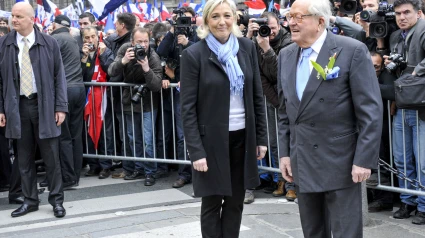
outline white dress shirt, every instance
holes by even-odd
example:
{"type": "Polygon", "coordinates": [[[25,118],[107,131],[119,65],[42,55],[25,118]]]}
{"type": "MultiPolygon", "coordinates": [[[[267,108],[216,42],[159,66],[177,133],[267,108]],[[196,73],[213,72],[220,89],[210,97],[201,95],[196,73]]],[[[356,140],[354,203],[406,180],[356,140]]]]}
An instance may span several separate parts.
{"type": "MultiPolygon", "coordinates": [[[[24,36],[23,36],[17,32],[16,37],[16,41],[19,48],[18,60],[19,62],[20,71],[20,75],[22,75],[22,54],[24,46],[24,42],[23,40],[24,36]]],[[[27,40],[28,48],[31,48],[35,41],[35,34],[33,29],[32,32],[27,36],[27,40]]],[[[33,89],[33,93],[37,93],[36,83],[34,75],[34,71],[32,71],[32,77],[33,89]]],[[[20,94],[20,95],[24,95],[24,94],[21,89],[20,94]]]]}

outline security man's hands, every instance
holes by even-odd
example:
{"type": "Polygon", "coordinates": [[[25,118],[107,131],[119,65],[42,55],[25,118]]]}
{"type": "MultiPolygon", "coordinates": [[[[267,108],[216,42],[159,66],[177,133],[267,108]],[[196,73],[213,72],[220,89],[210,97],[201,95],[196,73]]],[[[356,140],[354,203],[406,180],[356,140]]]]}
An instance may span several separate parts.
{"type": "Polygon", "coordinates": [[[353,165],[352,168],[352,179],[354,183],[358,183],[364,181],[365,181],[370,177],[371,173],[371,169],[365,168],[359,166],[353,165]]]}
{"type": "Polygon", "coordinates": [[[177,38],[177,44],[181,44],[181,45],[185,46],[187,45],[189,41],[187,37],[184,35],[178,35],[177,38]]]}
{"type": "Polygon", "coordinates": [[[1,113],[0,114],[0,127],[4,127],[6,124],[6,119],[5,114],[1,113]]]}
{"type": "Polygon", "coordinates": [[[294,181],[292,173],[291,166],[290,157],[281,157],[279,167],[282,174],[282,176],[286,181],[291,183],[292,182],[294,181]]]}
{"type": "Polygon", "coordinates": [[[208,170],[207,162],[206,158],[203,158],[198,160],[194,162],[193,161],[193,166],[194,170],[201,172],[207,172],[208,170]]]}
{"type": "Polygon", "coordinates": [[[124,56],[121,61],[123,65],[125,65],[135,58],[134,51],[132,47],[131,47],[129,48],[128,48],[124,56]]]}
{"type": "Polygon", "coordinates": [[[63,122],[65,120],[66,114],[67,113],[61,112],[56,112],[55,115],[55,120],[57,124],[57,126],[60,126],[63,122]]]}

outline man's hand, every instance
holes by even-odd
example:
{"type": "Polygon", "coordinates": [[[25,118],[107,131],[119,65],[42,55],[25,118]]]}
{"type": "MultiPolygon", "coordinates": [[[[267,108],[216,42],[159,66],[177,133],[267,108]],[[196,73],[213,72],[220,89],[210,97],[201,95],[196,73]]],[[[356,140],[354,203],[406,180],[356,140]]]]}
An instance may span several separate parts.
{"type": "Polygon", "coordinates": [[[203,158],[194,162],[193,163],[193,168],[197,171],[203,172],[207,172],[208,170],[207,162],[206,158],[203,158]]]}
{"type": "Polygon", "coordinates": [[[187,45],[189,41],[187,37],[184,35],[178,35],[177,40],[177,44],[181,44],[181,45],[185,46],[187,45]]]}
{"type": "Polygon", "coordinates": [[[0,114],[0,127],[4,127],[6,124],[6,119],[5,114],[1,113],[0,114]]]}
{"type": "Polygon", "coordinates": [[[167,89],[169,87],[170,83],[170,81],[168,80],[164,80],[166,79],[162,80],[162,87],[163,89],[167,89]]]}
{"type": "Polygon", "coordinates": [[[260,160],[264,158],[267,151],[267,147],[265,146],[258,146],[256,147],[257,155],[257,160],[260,160]]]}
{"type": "Polygon", "coordinates": [[[286,181],[291,183],[294,181],[292,175],[291,165],[290,161],[290,157],[281,157],[280,159],[280,163],[279,168],[280,166],[280,171],[282,172],[282,176],[286,181]]]}
{"type": "Polygon", "coordinates": [[[149,65],[148,59],[147,55],[144,59],[140,60],[137,61],[137,63],[141,65],[143,70],[145,73],[149,71],[150,70],[149,65]]]}
{"type": "Polygon", "coordinates": [[[63,122],[65,120],[66,114],[63,112],[56,112],[55,115],[55,120],[57,124],[57,126],[60,126],[63,122]]]}
{"type": "Polygon", "coordinates": [[[254,31],[258,31],[259,30],[259,26],[258,24],[253,22],[253,21],[257,19],[254,18],[250,18],[252,19],[249,19],[248,29],[246,37],[248,38],[252,38],[253,34],[254,31]]]}
{"type": "Polygon", "coordinates": [[[393,61],[387,59],[390,57],[387,55],[385,55],[383,56],[384,60],[384,65],[386,66],[393,61]]]}
{"type": "Polygon", "coordinates": [[[98,45],[100,54],[103,54],[106,50],[107,46],[102,42],[99,42],[99,47],[98,45]]]}
{"type": "Polygon", "coordinates": [[[122,64],[125,65],[131,61],[131,60],[135,58],[133,48],[131,47],[129,48],[128,48],[123,58],[122,59],[122,64]]]}
{"type": "Polygon", "coordinates": [[[371,169],[364,168],[354,165],[352,167],[352,178],[354,183],[356,183],[364,181],[370,177],[371,173],[371,169]]]}
{"type": "Polygon", "coordinates": [[[174,69],[169,68],[166,64],[165,66],[165,73],[170,79],[174,79],[175,77],[174,69]]]}
{"type": "Polygon", "coordinates": [[[269,39],[268,35],[267,37],[263,37],[259,35],[256,37],[258,45],[260,46],[263,51],[263,52],[267,52],[270,48],[269,39]]]}

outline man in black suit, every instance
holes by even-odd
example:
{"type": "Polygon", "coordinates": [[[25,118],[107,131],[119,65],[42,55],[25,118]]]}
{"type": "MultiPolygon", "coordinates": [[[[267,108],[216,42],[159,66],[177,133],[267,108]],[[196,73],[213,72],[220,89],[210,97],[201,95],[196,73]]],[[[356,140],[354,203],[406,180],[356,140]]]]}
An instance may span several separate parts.
{"type": "Polygon", "coordinates": [[[361,182],[369,178],[372,169],[377,167],[382,126],[383,107],[378,83],[367,47],[362,43],[351,38],[335,35],[326,30],[331,12],[328,0],[296,0],[287,16],[291,29],[292,39],[295,43],[283,49],[280,53],[278,61],[278,87],[280,106],[279,111],[280,167],[283,177],[289,181],[295,181],[304,237],[316,237],[355,238],[362,237],[362,227],[361,182]],[[334,70],[339,72],[335,74],[328,72],[324,79],[314,68],[311,62],[315,62],[324,68],[329,62],[331,57],[335,58],[334,70]]]}
{"type": "Polygon", "coordinates": [[[6,138],[17,139],[17,149],[19,168],[22,179],[22,189],[25,199],[23,205],[11,213],[12,217],[22,216],[30,212],[38,210],[39,205],[34,157],[37,143],[40,149],[41,156],[46,164],[47,176],[49,187],[49,203],[53,206],[54,216],[59,217],[64,217],[66,213],[63,204],[64,197],[62,185],[61,169],[59,159],[59,143],[58,138],[61,132],[60,124],[64,121],[68,107],[65,76],[59,46],[55,39],[34,29],[34,11],[31,5],[20,1],[12,7],[12,21],[14,28],[9,34],[0,39],[0,62],[4,62],[0,66],[0,126],[6,126],[6,138]]]}

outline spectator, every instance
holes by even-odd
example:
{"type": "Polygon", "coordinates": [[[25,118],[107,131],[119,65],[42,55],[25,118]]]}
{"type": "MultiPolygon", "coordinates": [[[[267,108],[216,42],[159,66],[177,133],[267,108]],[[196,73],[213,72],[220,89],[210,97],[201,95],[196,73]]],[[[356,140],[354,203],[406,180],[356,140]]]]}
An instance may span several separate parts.
{"type": "Polygon", "coordinates": [[[105,34],[105,39],[114,34],[115,34],[115,29],[110,29],[106,31],[105,34]]]}
{"type": "Polygon", "coordinates": [[[53,31],[53,23],[51,24],[47,27],[47,32],[45,32],[49,35],[51,35],[53,31]]]}
{"type": "Polygon", "coordinates": [[[21,207],[12,212],[12,217],[23,216],[30,212],[37,211],[39,206],[38,192],[36,184],[36,173],[34,160],[36,145],[40,147],[40,152],[46,166],[46,172],[49,185],[49,202],[53,207],[55,217],[64,217],[66,212],[62,204],[64,200],[59,154],[59,144],[60,126],[65,118],[65,114],[68,110],[67,104],[66,81],[59,46],[53,38],[36,30],[34,23],[35,14],[31,4],[20,2],[12,6],[12,21],[15,29],[6,36],[0,39],[0,61],[4,63],[0,65],[0,126],[6,126],[6,138],[17,139],[17,150],[19,167],[22,179],[22,189],[25,200],[21,207]],[[20,86],[12,79],[20,77],[20,86]],[[18,61],[20,70],[16,70],[16,62],[18,61]]]}
{"type": "Polygon", "coordinates": [[[8,19],[5,17],[0,17],[0,27],[7,27],[8,25],[8,19]]]}
{"type": "MultiPolygon", "coordinates": [[[[393,124],[393,149],[394,161],[397,169],[404,172],[409,179],[420,179],[421,184],[425,184],[425,110],[408,110],[396,109],[393,124]],[[422,168],[418,168],[416,164],[420,164],[422,168]],[[414,161],[419,159],[420,163],[414,161]]],[[[399,69],[395,75],[398,77],[404,74],[413,74],[421,77],[425,76],[425,40],[422,35],[425,30],[425,20],[420,19],[420,15],[422,4],[422,0],[395,0],[394,5],[397,25],[400,29],[392,33],[390,39],[390,49],[392,49],[392,53],[398,53],[402,55],[408,63],[408,67],[403,70],[399,69]]],[[[410,194],[400,193],[401,204],[400,208],[392,216],[397,219],[404,219],[409,218],[411,213],[417,210],[417,215],[413,218],[412,223],[419,225],[425,225],[425,196],[418,196],[410,194]]],[[[403,179],[399,179],[399,188],[415,190],[414,185],[407,181],[407,188],[403,179]]],[[[388,55],[384,56],[385,61],[385,65],[389,65],[388,55]]]]}
{"type": "MultiPolygon", "coordinates": [[[[82,73],[84,82],[91,82],[95,68],[97,58],[99,58],[102,69],[106,72],[110,63],[113,61],[113,53],[106,46],[103,42],[99,42],[99,38],[97,30],[94,26],[89,26],[81,30],[83,41],[83,47],[81,50],[83,56],[81,60],[82,73]]],[[[87,160],[90,168],[89,171],[85,173],[85,176],[99,176],[99,179],[103,179],[110,176],[112,164],[111,160],[95,159],[91,158],[87,160]]],[[[99,141],[98,154],[113,154],[110,150],[110,146],[104,144],[105,142],[105,132],[102,126],[102,130],[99,141]]],[[[89,139],[86,143],[88,143],[88,153],[95,154],[93,141],[89,139]]],[[[105,125],[107,124],[106,119],[107,121],[108,113],[112,110],[107,110],[105,117],[105,125]]],[[[114,138],[108,138],[107,143],[114,138]]],[[[82,139],[86,139],[84,135],[82,139]]]]}
{"type": "MultiPolygon", "coordinates": [[[[159,57],[149,46],[149,41],[150,37],[148,29],[136,27],[133,31],[131,37],[131,43],[126,43],[121,46],[114,61],[110,66],[107,73],[112,77],[119,75],[124,75],[124,83],[145,84],[145,87],[134,90],[130,87],[126,87],[123,92],[122,102],[127,124],[127,133],[131,150],[136,157],[143,158],[155,158],[153,143],[154,133],[154,126],[156,119],[159,96],[158,92],[161,88],[162,68],[159,57]],[[136,46],[145,52],[145,57],[139,57],[140,51],[135,52],[136,46]],[[139,101],[133,101],[133,95],[140,95],[139,101]],[[143,111],[141,111],[140,103],[143,103],[143,111]]],[[[155,184],[155,179],[153,175],[156,173],[157,167],[156,162],[134,162],[134,169],[132,174],[128,175],[124,178],[129,180],[138,179],[145,177],[144,186],[151,186],[155,184]]]]}
{"type": "Polygon", "coordinates": [[[181,65],[181,100],[185,139],[193,166],[193,185],[195,196],[202,197],[201,212],[201,231],[203,237],[238,237],[242,218],[243,204],[245,189],[255,187],[259,185],[258,172],[255,159],[260,159],[264,157],[267,150],[266,125],[264,104],[255,46],[250,40],[244,37],[235,23],[236,19],[236,6],[232,0],[211,0],[206,3],[203,14],[203,28],[198,31],[200,37],[204,39],[183,51],[181,65]],[[210,109],[214,104],[214,110],[210,109]]]}
{"type": "Polygon", "coordinates": [[[64,190],[78,185],[79,183],[83,157],[83,145],[82,140],[83,120],[84,108],[86,96],[83,81],[79,50],[77,41],[69,34],[71,23],[70,19],[64,15],[56,16],[52,25],[53,30],[51,34],[57,41],[59,45],[64,67],[65,75],[67,84],[68,106],[68,112],[64,121],[61,126],[61,134],[59,138],[63,186],[64,190]]]}

